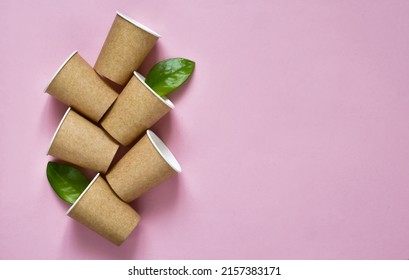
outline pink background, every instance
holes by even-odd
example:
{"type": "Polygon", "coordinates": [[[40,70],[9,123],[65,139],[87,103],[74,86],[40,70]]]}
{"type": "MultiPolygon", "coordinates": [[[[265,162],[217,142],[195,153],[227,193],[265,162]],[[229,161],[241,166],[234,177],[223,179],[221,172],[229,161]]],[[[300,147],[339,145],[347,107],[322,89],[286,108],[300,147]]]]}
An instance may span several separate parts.
{"type": "Polygon", "coordinates": [[[22,1],[2,0],[0,4],[1,18],[0,63],[1,67],[0,138],[1,165],[0,182],[0,259],[409,259],[409,31],[409,1],[266,1],[22,1]],[[182,56],[197,61],[196,70],[190,82],[171,97],[177,107],[152,129],[167,143],[182,165],[183,173],[152,190],[133,204],[142,217],[142,221],[130,238],[119,248],[64,215],[69,206],[55,195],[49,185],[45,173],[46,163],[53,158],[45,156],[45,151],[66,107],[41,91],[63,61],[75,48],[93,66],[113,20],[116,9],[156,30],[162,37],[141,68],[143,75],[156,62],[165,58],[182,56]]]}

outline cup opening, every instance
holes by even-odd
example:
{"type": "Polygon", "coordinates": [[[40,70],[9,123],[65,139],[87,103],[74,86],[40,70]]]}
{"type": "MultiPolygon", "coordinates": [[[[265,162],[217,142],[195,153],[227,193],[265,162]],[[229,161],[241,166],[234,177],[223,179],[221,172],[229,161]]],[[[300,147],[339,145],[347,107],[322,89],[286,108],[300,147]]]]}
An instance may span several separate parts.
{"type": "Polygon", "coordinates": [[[62,125],[68,114],[71,110],[71,107],[69,107],[65,113],[58,126],[50,142],[48,149],[46,153],[46,155],[49,155],[49,152],[54,141],[58,132],[62,125]]]}
{"type": "Polygon", "coordinates": [[[98,173],[89,184],[86,188],[68,210],[66,213],[67,217],[73,208],[74,209],[76,205],[82,198],[89,189],[94,183],[96,180],[100,175],[100,173],[98,173]]]}
{"type": "Polygon", "coordinates": [[[180,173],[182,170],[180,165],[174,156],[169,149],[159,137],[154,133],[150,130],[147,130],[147,134],[151,142],[162,157],[177,173],[180,173]]]}
{"type": "Polygon", "coordinates": [[[64,62],[57,71],[49,82],[45,89],[44,90],[45,93],[52,82],[58,74],[68,62],[78,51],[77,50],[73,52],[64,62]]]}
{"type": "Polygon", "coordinates": [[[140,23],[125,15],[117,11],[117,15],[121,17],[134,25],[147,32],[158,38],[162,37],[157,33],[151,29],[140,23]]]}
{"type": "Polygon", "coordinates": [[[147,87],[150,92],[161,101],[170,108],[173,109],[175,108],[174,104],[166,97],[162,97],[157,94],[150,86],[145,83],[145,77],[143,76],[139,73],[135,71],[134,73],[135,77],[139,79],[144,86],[147,87]]]}

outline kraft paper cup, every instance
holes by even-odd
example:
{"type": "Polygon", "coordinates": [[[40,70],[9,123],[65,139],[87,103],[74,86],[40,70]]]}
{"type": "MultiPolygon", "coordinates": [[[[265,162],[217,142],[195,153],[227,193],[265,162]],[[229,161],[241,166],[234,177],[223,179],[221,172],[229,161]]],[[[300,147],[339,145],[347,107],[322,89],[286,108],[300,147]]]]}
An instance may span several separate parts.
{"type": "Polygon", "coordinates": [[[140,221],[140,216],[127,204],[119,199],[112,190],[104,179],[97,174],[96,176],[76,201],[67,212],[68,216],[74,219],[117,245],[121,245],[128,237],[140,221]]]}
{"type": "Polygon", "coordinates": [[[112,137],[120,143],[125,146],[131,143],[141,135],[174,107],[173,103],[165,97],[163,98],[154,92],[144,81],[144,77],[134,71],[134,74],[124,89],[119,96],[116,102],[103,118],[101,125],[112,137]]]}
{"type": "Polygon", "coordinates": [[[75,112],[69,108],[66,112],[52,138],[47,154],[79,166],[99,172],[105,173],[108,169],[119,147],[119,146],[106,132],[75,112]]]}
{"type": "Polygon", "coordinates": [[[110,169],[106,176],[108,182],[114,191],[120,198],[126,202],[130,202],[142,195],[145,192],[177,173],[181,173],[181,168],[177,160],[166,146],[152,131],[148,130],[146,134],[110,169]]]}
{"type": "Polygon", "coordinates": [[[151,50],[160,36],[160,35],[145,26],[118,12],[116,16],[94,67],[95,70],[101,75],[122,86],[126,84],[131,77],[133,72],[138,69],[147,55],[151,50]]]}
{"type": "Polygon", "coordinates": [[[98,122],[117,98],[118,94],[113,90],[104,82],[90,65],[75,51],[75,52],[71,54],[55,74],[44,91],[48,93],[67,105],[79,112],[93,121],[98,122]]]}

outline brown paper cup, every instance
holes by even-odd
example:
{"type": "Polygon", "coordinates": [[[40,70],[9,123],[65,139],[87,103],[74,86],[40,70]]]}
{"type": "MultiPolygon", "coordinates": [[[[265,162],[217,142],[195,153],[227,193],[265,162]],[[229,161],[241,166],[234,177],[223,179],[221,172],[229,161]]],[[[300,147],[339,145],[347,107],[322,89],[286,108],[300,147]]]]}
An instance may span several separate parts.
{"type": "Polygon", "coordinates": [[[181,168],[177,160],[166,146],[152,131],[148,130],[146,134],[113,166],[106,176],[107,181],[119,197],[126,202],[130,202],[142,195],[145,192],[177,173],[181,172],[181,168]]]}
{"type": "Polygon", "coordinates": [[[131,143],[172,109],[175,107],[169,99],[160,97],[144,82],[144,77],[135,72],[134,74],[124,89],[119,96],[116,102],[104,117],[101,123],[102,127],[115,139],[120,143],[125,146],[131,143]]]}
{"type": "Polygon", "coordinates": [[[133,71],[137,70],[147,55],[151,50],[160,36],[160,35],[148,28],[126,16],[117,12],[116,16],[94,67],[94,68],[98,73],[116,83],[121,85],[125,85],[132,75],[133,71]]]}
{"type": "Polygon", "coordinates": [[[104,179],[97,174],[96,176],[76,201],[67,212],[67,215],[104,237],[117,245],[121,245],[131,233],[140,221],[140,217],[130,206],[119,199],[112,190],[104,179]]]}
{"type": "Polygon", "coordinates": [[[103,130],[92,123],[69,108],[62,119],[51,141],[47,154],[58,158],[79,166],[99,172],[105,173],[108,169],[119,147],[119,145],[108,135],[103,130]]]}
{"type": "Polygon", "coordinates": [[[64,63],[55,74],[44,91],[48,93],[67,105],[79,112],[93,121],[98,122],[117,98],[118,94],[107,85],[84,59],[75,51],[64,63]]]}

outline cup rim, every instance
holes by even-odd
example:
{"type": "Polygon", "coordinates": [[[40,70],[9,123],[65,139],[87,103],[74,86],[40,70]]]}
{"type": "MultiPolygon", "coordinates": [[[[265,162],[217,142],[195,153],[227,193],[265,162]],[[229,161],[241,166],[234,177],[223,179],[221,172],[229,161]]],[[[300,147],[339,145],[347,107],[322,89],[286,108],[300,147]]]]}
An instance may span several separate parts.
{"type": "Polygon", "coordinates": [[[80,195],[77,199],[66,212],[66,216],[68,216],[70,212],[74,209],[76,205],[82,198],[89,189],[95,182],[100,176],[100,173],[97,173],[97,174],[88,185],[86,188],[80,195]]]}
{"type": "Polygon", "coordinates": [[[70,106],[65,113],[53,135],[53,136],[49,144],[48,151],[47,149],[46,155],[49,155],[49,152],[54,141],[58,133],[58,132],[60,129],[68,114],[72,109],[70,106]]]}
{"type": "Polygon", "coordinates": [[[129,22],[134,25],[141,29],[158,38],[162,37],[156,32],[146,26],[135,20],[117,11],[116,14],[129,22]]]}
{"type": "Polygon", "coordinates": [[[77,53],[78,53],[78,50],[75,50],[64,62],[59,68],[53,76],[45,88],[43,92],[45,93],[46,92],[48,88],[59,73],[72,57],[77,53]]]}
{"type": "Polygon", "coordinates": [[[148,129],[146,133],[150,141],[161,156],[168,164],[168,165],[178,173],[182,172],[181,166],[167,146],[164,143],[153,131],[149,130],[148,129]]]}
{"type": "Polygon", "coordinates": [[[134,75],[149,91],[162,102],[171,109],[175,109],[175,105],[171,102],[171,100],[166,97],[162,97],[157,94],[150,86],[146,84],[145,79],[146,78],[139,73],[135,71],[134,70],[134,75]]]}

